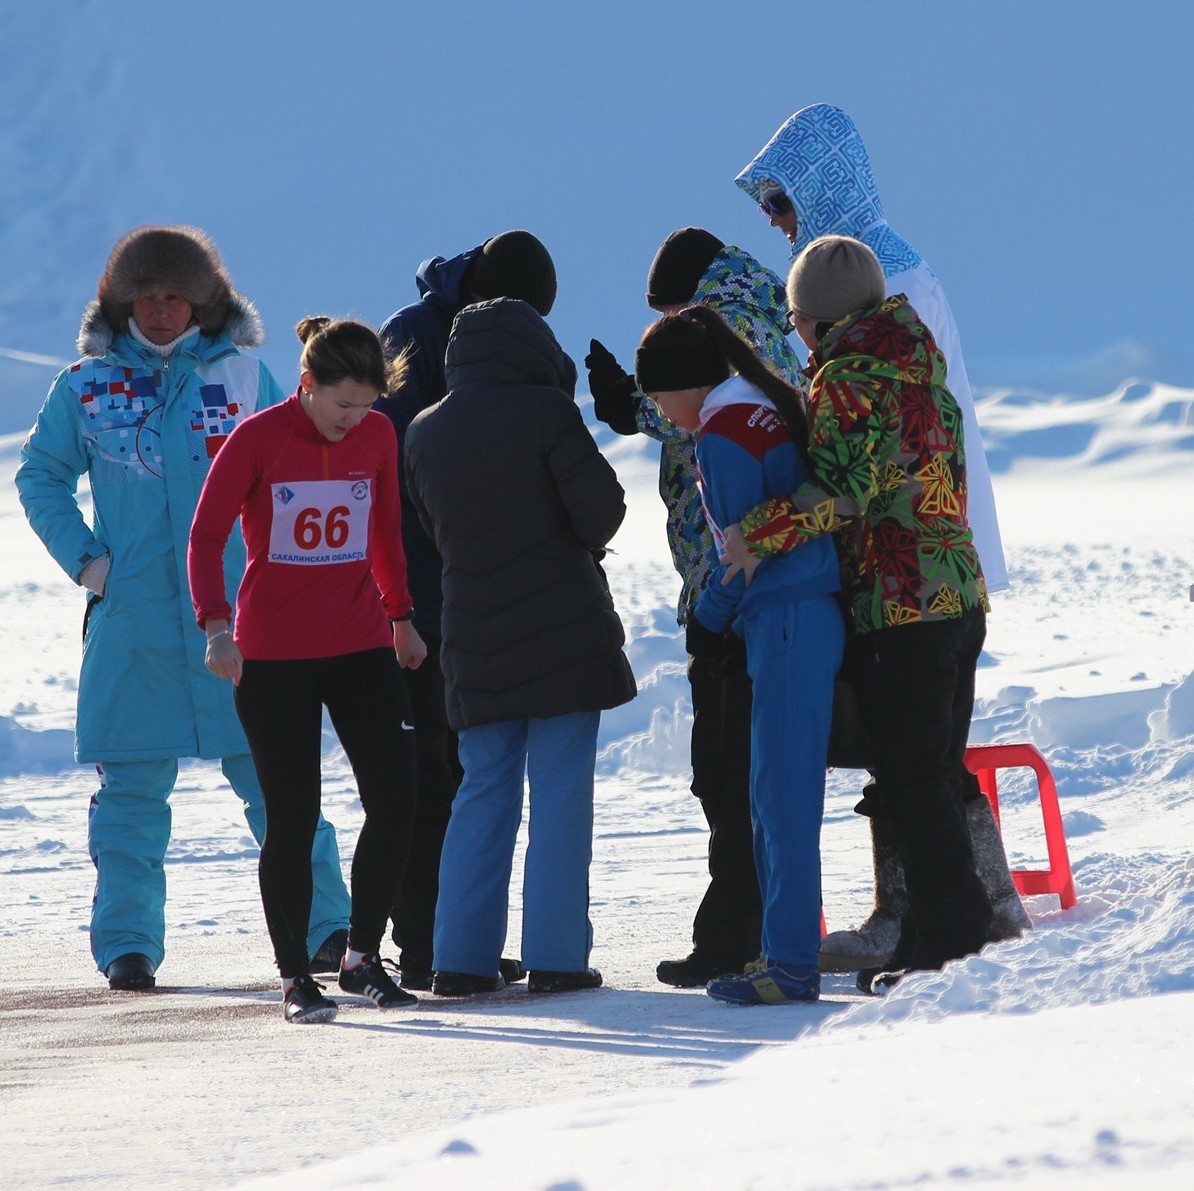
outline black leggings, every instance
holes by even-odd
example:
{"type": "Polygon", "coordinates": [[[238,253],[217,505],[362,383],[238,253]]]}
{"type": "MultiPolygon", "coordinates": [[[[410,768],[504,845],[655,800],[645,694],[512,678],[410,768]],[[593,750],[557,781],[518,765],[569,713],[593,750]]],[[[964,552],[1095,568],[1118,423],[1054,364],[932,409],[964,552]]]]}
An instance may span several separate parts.
{"type": "Polygon", "coordinates": [[[459,762],[457,734],[447,723],[444,679],[439,661],[439,640],[427,637],[428,654],[419,669],[403,671],[415,729],[417,764],[417,807],[413,826],[410,858],[393,907],[393,940],[400,949],[402,967],[432,969],[433,929],[438,890],[440,858],[452,804],[464,774],[459,762]]]}
{"type": "Polygon", "coordinates": [[[383,648],[328,658],[276,661],[245,660],[242,680],[235,690],[236,709],[246,733],[264,797],[267,830],[260,852],[259,879],[266,921],[280,974],[288,979],[310,972],[305,938],[312,897],[311,850],[320,810],[322,708],[326,706],[335,731],[352,766],[365,815],[352,860],[349,948],[370,954],[378,952],[392,902],[405,866],[415,802],[415,751],[406,693],[394,650],[383,648]]]}

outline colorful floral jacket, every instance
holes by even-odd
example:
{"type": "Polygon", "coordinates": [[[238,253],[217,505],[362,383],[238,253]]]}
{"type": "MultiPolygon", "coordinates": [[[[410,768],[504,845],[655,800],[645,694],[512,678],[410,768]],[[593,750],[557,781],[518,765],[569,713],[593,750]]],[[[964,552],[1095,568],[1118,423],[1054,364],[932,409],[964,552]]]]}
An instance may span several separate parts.
{"type": "Polygon", "coordinates": [[[849,316],[826,333],[809,363],[810,462],[815,477],[790,496],[758,506],[742,519],[741,530],[755,554],[765,557],[832,533],[837,534],[857,633],[914,622],[956,618],[977,604],[989,610],[986,586],[968,524],[964,440],[960,409],[945,385],[945,362],[930,333],[902,294],[861,314],[849,316]]]}
{"type": "MultiPolygon", "coordinates": [[[[801,365],[800,357],[786,333],[787,304],[782,280],[745,251],[727,244],[714,258],[694,293],[693,302],[717,310],[732,328],[753,347],[771,371],[798,385],[801,365]]],[[[685,625],[712,569],[717,566],[717,552],[704,515],[697,480],[694,435],[666,421],[652,402],[642,399],[635,419],[639,430],[662,443],[658,489],[667,509],[667,534],[675,568],[683,581],[676,619],[685,625]]]]}

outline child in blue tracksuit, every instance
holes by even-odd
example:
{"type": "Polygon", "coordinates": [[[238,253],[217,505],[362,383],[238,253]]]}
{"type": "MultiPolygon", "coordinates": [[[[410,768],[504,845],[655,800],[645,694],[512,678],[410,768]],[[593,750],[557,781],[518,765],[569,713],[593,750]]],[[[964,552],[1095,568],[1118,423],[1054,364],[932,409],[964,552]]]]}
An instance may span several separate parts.
{"type": "MultiPolygon", "coordinates": [[[[744,637],[753,685],[751,791],[756,863],[763,899],[762,964],[709,982],[708,993],[719,1000],[743,1004],[815,1001],[819,995],[820,887],[819,835],[823,810],[825,763],[831,721],[833,685],[844,643],[844,622],[834,593],[840,590],[838,563],[831,537],[823,538],[814,552],[795,551],[776,558],[783,565],[760,567],[749,589],[739,578],[725,586],[716,575],[706,586],[687,625],[687,649],[694,656],[720,648],[722,633],[731,626],[744,637]]],[[[697,434],[696,457],[705,514],[720,549],[721,526],[732,525],[766,493],[787,494],[807,478],[807,429],[799,393],[770,372],[714,311],[697,305],[660,320],[647,329],[636,355],[636,380],[669,420],[697,434]]]]}

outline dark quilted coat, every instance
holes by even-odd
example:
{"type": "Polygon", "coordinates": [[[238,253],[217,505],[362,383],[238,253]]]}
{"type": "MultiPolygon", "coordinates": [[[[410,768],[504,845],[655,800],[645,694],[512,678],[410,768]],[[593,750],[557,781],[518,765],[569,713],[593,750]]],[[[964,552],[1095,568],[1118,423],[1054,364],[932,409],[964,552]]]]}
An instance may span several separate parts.
{"type": "Polygon", "coordinates": [[[635,697],[636,684],[622,649],[625,635],[597,559],[625,516],[624,493],[611,466],[599,452],[572,398],[577,370],[536,310],[520,300],[500,299],[464,308],[454,322],[445,360],[449,391],[443,400],[416,416],[406,436],[405,465],[412,499],[443,557],[442,660],[449,722],[457,730],[488,723],[613,708],[635,697]]]}

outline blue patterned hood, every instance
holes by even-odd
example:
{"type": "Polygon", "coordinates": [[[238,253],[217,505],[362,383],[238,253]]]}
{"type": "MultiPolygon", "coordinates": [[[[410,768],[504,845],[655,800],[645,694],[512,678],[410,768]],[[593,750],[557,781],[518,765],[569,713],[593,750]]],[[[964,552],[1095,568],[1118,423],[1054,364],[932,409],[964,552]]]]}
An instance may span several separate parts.
{"type": "Polygon", "coordinates": [[[792,250],[793,258],[814,239],[827,234],[849,235],[863,241],[876,252],[887,278],[923,265],[922,258],[911,245],[888,226],[865,145],[853,120],[839,108],[822,102],[805,108],[792,115],[734,181],[757,203],[763,182],[779,182],[793,202],[798,218],[798,235],[792,250]]]}

